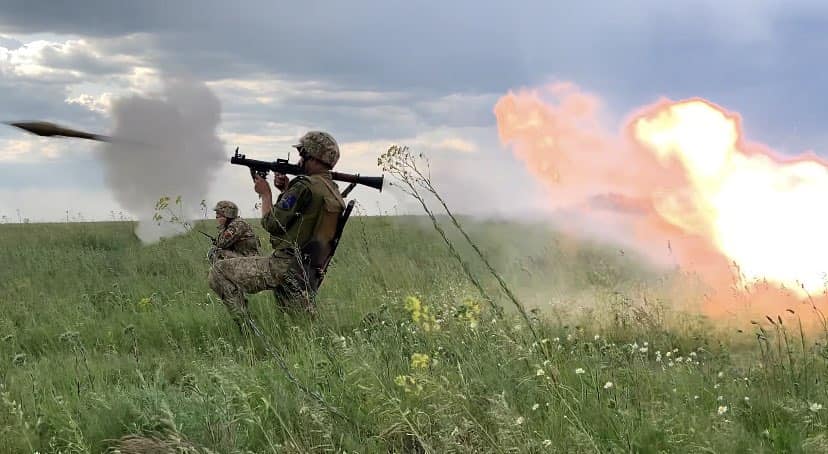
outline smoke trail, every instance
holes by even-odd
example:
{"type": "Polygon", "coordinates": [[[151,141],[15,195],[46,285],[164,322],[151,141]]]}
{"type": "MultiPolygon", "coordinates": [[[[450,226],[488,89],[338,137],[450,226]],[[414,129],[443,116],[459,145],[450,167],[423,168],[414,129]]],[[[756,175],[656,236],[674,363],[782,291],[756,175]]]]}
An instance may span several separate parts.
{"type": "Polygon", "coordinates": [[[173,201],[180,195],[182,214],[191,220],[197,212],[200,202],[206,197],[211,179],[225,158],[223,144],[216,132],[220,120],[221,108],[219,100],[204,83],[180,78],[163,79],[163,92],[153,97],[136,95],[112,101],[112,112],[114,124],[112,134],[117,140],[103,145],[102,159],[105,167],[106,181],[117,201],[127,210],[140,220],[135,233],[143,242],[149,243],[180,232],[183,227],[168,222],[159,224],[152,219],[156,212],[156,204],[162,196],[172,197],[170,205],[178,211],[173,201]]]}

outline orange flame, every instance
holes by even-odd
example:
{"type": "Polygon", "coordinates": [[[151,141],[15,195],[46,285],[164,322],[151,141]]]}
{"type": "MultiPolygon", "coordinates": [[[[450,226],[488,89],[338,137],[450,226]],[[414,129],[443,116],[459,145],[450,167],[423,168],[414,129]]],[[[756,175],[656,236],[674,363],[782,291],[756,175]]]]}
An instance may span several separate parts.
{"type": "Polygon", "coordinates": [[[657,263],[670,264],[671,257],[681,267],[695,270],[717,294],[706,303],[707,314],[722,315],[734,309],[736,299],[749,302],[756,311],[788,309],[793,302],[816,303],[811,296],[825,292],[825,272],[828,268],[828,215],[817,208],[828,193],[828,164],[812,154],[785,160],[767,147],[744,140],[739,116],[698,97],[677,102],[662,100],[630,115],[621,131],[613,133],[602,127],[600,99],[569,84],[555,84],[540,90],[525,90],[504,95],[494,107],[500,138],[550,191],[552,207],[577,211],[580,217],[569,226],[582,231],[584,216],[606,235],[635,249],[657,263]]]}

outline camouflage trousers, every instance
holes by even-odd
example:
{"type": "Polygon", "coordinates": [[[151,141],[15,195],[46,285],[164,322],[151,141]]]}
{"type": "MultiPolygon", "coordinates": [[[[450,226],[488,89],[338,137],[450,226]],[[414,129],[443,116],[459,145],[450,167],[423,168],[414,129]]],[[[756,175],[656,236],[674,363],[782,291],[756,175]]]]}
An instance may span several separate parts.
{"type": "Polygon", "coordinates": [[[231,314],[238,321],[247,313],[247,300],[246,295],[268,290],[272,291],[277,304],[283,308],[295,308],[315,314],[315,307],[311,293],[301,287],[299,278],[301,274],[300,268],[296,258],[287,254],[276,254],[268,256],[237,257],[218,260],[213,263],[208,277],[209,285],[219,296],[231,314]]]}
{"type": "Polygon", "coordinates": [[[219,249],[214,247],[210,249],[208,255],[208,259],[211,264],[215,264],[216,261],[222,260],[230,258],[244,257],[244,255],[238,252],[225,249],[219,249]]]}

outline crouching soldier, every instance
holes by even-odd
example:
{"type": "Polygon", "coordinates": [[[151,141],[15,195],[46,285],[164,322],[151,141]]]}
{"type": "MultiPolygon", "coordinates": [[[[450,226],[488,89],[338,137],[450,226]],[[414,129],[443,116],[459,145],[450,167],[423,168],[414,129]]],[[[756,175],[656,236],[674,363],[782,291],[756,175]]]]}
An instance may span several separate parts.
{"type": "Polygon", "coordinates": [[[218,233],[208,254],[208,259],[212,265],[219,260],[238,257],[247,257],[259,255],[261,244],[251,225],[238,216],[238,208],[236,204],[230,201],[219,201],[214,208],[216,215],[218,233]]]}

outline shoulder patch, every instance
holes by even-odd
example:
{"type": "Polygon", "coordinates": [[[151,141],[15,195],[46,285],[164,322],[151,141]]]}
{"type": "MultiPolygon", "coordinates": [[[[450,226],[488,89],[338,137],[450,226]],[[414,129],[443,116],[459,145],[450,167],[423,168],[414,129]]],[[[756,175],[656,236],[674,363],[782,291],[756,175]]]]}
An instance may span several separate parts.
{"type": "Polygon", "coordinates": [[[296,203],[298,199],[295,194],[286,194],[279,203],[279,208],[284,209],[291,209],[296,203]]]}

